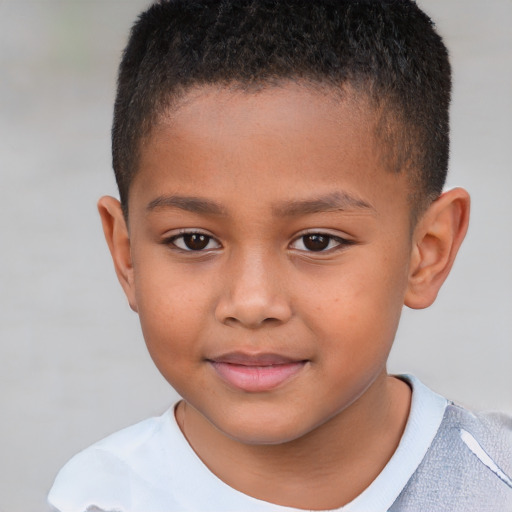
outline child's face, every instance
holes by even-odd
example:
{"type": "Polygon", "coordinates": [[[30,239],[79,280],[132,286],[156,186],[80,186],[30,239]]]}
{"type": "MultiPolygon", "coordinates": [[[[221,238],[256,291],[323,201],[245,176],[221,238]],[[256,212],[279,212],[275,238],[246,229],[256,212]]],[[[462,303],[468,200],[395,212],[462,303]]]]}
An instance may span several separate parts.
{"type": "Polygon", "coordinates": [[[352,98],[342,101],[334,95],[291,86],[250,93],[204,88],[194,92],[157,128],[143,146],[139,170],[130,189],[129,217],[132,269],[126,290],[132,307],[138,311],[148,348],[161,373],[191,405],[226,435],[248,443],[279,443],[299,438],[345,410],[370,390],[385,385],[386,361],[396,331],[408,283],[411,237],[406,177],[386,171],[383,156],[374,137],[372,113],[352,98]]]}

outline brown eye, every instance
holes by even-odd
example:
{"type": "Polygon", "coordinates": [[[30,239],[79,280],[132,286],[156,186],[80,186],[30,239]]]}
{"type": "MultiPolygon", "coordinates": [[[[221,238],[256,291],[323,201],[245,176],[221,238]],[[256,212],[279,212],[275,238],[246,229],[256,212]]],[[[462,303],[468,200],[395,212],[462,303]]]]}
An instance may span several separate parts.
{"type": "Polygon", "coordinates": [[[312,232],[298,237],[290,244],[290,248],[296,250],[303,252],[330,253],[338,250],[342,250],[355,243],[354,241],[326,233],[318,232],[312,232]]]}
{"type": "Polygon", "coordinates": [[[305,248],[310,251],[323,251],[328,247],[332,237],[327,236],[320,234],[310,234],[302,237],[303,243],[305,248]]]}
{"type": "Polygon", "coordinates": [[[207,247],[211,237],[201,234],[187,234],[183,236],[183,240],[188,249],[196,251],[205,249],[207,247]]]}
{"type": "Polygon", "coordinates": [[[220,244],[212,237],[202,233],[192,232],[190,233],[184,233],[171,238],[165,243],[170,243],[183,251],[201,251],[220,248],[220,244]]]}

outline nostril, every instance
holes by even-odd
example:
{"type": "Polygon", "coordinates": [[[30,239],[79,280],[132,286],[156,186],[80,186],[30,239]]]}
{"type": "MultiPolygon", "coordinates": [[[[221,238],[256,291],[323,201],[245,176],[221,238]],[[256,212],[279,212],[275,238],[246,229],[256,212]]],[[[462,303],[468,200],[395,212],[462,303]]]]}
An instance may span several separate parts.
{"type": "Polygon", "coordinates": [[[234,268],[230,268],[232,273],[221,293],[215,306],[215,317],[217,321],[225,325],[236,326],[240,325],[252,329],[263,326],[272,326],[287,322],[292,317],[290,299],[279,279],[270,277],[269,273],[265,270],[268,266],[262,265],[251,260],[251,264],[247,263],[242,265],[239,261],[234,262],[234,268]]]}
{"type": "Polygon", "coordinates": [[[251,320],[247,319],[243,320],[237,318],[233,316],[227,316],[223,321],[224,325],[233,326],[241,325],[245,327],[254,329],[259,327],[264,326],[278,325],[283,323],[283,321],[277,318],[271,317],[263,318],[263,320],[255,319],[251,320]]]}
{"type": "Polygon", "coordinates": [[[277,318],[269,317],[270,318],[265,318],[263,321],[263,323],[268,324],[279,324],[283,321],[277,318]]]}

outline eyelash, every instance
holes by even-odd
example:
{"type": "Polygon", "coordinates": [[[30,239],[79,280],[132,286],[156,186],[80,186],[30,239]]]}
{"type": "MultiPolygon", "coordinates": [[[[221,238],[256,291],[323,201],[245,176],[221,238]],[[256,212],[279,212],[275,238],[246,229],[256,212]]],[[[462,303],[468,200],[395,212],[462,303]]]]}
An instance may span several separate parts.
{"type": "Polygon", "coordinates": [[[319,231],[311,231],[313,232],[308,232],[301,235],[294,240],[291,245],[299,241],[302,241],[302,245],[306,248],[297,250],[310,253],[329,253],[343,249],[350,245],[353,245],[355,242],[351,240],[327,233],[319,231]],[[320,242],[321,246],[323,242],[327,241],[327,246],[318,250],[308,249],[304,242],[308,236],[313,243],[320,242]],[[333,241],[336,245],[332,246],[333,241]]]}
{"type": "MultiPolygon", "coordinates": [[[[341,250],[355,243],[354,241],[319,231],[312,231],[301,235],[293,240],[289,246],[294,250],[309,253],[329,253],[341,250]],[[308,237],[310,238],[309,243],[318,244],[317,250],[307,247],[305,242],[308,237]],[[292,247],[301,240],[303,248],[292,247]],[[324,243],[328,244],[323,247],[324,243]]],[[[221,244],[212,236],[200,231],[182,231],[180,233],[167,238],[162,241],[163,245],[172,245],[177,250],[184,252],[204,253],[221,248],[221,244]],[[191,248],[185,241],[186,237],[198,237],[199,247],[195,248],[191,248]],[[183,243],[182,247],[176,242],[180,239],[183,243]],[[208,247],[213,241],[217,247],[208,247]]]]}
{"type": "Polygon", "coordinates": [[[204,252],[220,248],[221,246],[219,242],[212,236],[202,232],[198,231],[183,231],[178,234],[174,235],[163,240],[163,245],[172,245],[178,250],[184,252],[195,252],[197,253],[204,252]],[[199,249],[193,249],[187,246],[186,242],[184,242],[184,247],[180,247],[176,242],[181,239],[184,241],[186,236],[191,237],[196,236],[200,238],[200,242],[205,240],[201,240],[201,238],[207,239],[206,246],[199,249]],[[213,241],[217,243],[217,247],[212,248],[208,248],[208,245],[213,241]]]}

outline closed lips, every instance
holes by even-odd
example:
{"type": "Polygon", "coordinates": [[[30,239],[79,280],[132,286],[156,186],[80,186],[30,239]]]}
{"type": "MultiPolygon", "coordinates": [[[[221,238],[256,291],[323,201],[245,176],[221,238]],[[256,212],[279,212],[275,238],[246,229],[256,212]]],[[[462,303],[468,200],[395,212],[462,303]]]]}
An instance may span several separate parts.
{"type": "Polygon", "coordinates": [[[283,384],[302,370],[306,364],[308,360],[295,360],[282,356],[269,354],[265,355],[256,355],[228,354],[209,361],[216,372],[225,382],[231,386],[247,392],[260,392],[269,391],[283,384]]]}

